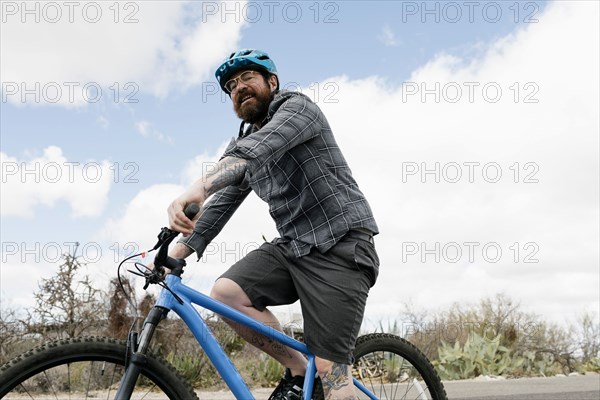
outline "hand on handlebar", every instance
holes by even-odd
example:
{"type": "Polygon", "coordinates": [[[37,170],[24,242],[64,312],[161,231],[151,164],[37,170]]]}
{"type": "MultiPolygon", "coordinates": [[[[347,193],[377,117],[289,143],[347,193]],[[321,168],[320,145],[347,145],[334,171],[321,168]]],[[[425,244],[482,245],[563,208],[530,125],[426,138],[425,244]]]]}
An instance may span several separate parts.
{"type": "MultiPolygon", "coordinates": [[[[158,241],[153,250],[158,249],[158,253],[153,262],[149,264],[148,268],[152,271],[154,275],[159,275],[163,277],[170,272],[171,268],[181,270],[185,265],[184,259],[192,253],[193,251],[185,245],[177,243],[169,252],[168,245],[178,236],[178,229],[163,228],[158,236],[158,241]],[[157,266],[162,268],[157,271],[157,266]]],[[[181,213],[185,219],[190,222],[198,218],[200,209],[197,203],[189,203],[181,213]]],[[[176,210],[178,203],[180,206],[181,202],[179,199],[172,203],[169,209],[169,216],[171,220],[171,211],[176,210]]]]}
{"type": "Polygon", "coordinates": [[[190,206],[188,205],[195,203],[201,209],[203,202],[193,202],[186,199],[189,197],[184,194],[172,202],[168,208],[169,228],[173,230],[181,233],[186,236],[192,234],[196,220],[199,216],[200,212],[192,216],[186,215],[183,209],[190,206]]]}

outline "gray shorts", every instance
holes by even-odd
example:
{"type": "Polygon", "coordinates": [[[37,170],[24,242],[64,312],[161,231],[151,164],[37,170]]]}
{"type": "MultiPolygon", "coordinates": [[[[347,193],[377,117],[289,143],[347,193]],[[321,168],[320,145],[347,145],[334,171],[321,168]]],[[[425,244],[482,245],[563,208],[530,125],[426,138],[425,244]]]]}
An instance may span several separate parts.
{"type": "Polygon", "coordinates": [[[313,248],[308,255],[297,258],[287,243],[265,243],[235,264],[221,276],[233,280],[245,291],[255,308],[262,311],[268,306],[291,304],[299,299],[304,321],[304,339],[310,351],[317,356],[337,363],[352,364],[354,346],[362,321],[369,290],[375,282],[378,274],[379,260],[372,240],[365,239],[365,234],[351,231],[333,247],[323,254],[313,248]]]}

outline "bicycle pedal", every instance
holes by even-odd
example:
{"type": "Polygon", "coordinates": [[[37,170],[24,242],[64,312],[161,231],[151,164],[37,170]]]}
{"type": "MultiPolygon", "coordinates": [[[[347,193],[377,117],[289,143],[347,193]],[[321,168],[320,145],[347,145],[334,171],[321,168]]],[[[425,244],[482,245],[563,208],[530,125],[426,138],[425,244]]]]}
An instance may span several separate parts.
{"type": "Polygon", "coordinates": [[[302,391],[301,391],[298,393],[290,391],[285,395],[284,399],[287,400],[301,400],[302,398],[302,391]]]}

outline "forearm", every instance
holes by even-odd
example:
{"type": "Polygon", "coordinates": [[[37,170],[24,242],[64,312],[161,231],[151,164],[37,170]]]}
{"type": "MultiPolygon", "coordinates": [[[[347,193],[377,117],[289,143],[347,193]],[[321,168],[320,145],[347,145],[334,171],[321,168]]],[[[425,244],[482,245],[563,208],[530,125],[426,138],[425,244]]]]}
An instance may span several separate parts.
{"type": "Polygon", "coordinates": [[[185,259],[186,258],[193,253],[194,253],[194,250],[189,247],[181,242],[177,242],[169,251],[169,256],[173,258],[181,259],[185,259]]]}
{"type": "Polygon", "coordinates": [[[209,196],[226,187],[241,182],[244,177],[247,166],[247,161],[243,159],[234,157],[225,157],[217,163],[217,168],[196,181],[192,185],[187,192],[189,194],[191,202],[202,204],[209,196]]]}
{"type": "Polygon", "coordinates": [[[251,191],[250,187],[243,182],[239,185],[233,185],[219,191],[205,204],[201,215],[195,223],[194,231],[189,235],[180,239],[179,242],[187,246],[195,251],[200,260],[208,244],[216,237],[251,191]]]}
{"type": "Polygon", "coordinates": [[[201,215],[203,204],[209,196],[222,189],[240,183],[244,178],[248,161],[240,158],[230,157],[224,157],[217,165],[216,169],[194,182],[187,191],[174,201],[169,207],[168,212],[169,216],[170,228],[185,234],[190,235],[193,231],[194,226],[192,220],[185,216],[183,210],[188,204],[195,203],[201,207],[201,215]]]}

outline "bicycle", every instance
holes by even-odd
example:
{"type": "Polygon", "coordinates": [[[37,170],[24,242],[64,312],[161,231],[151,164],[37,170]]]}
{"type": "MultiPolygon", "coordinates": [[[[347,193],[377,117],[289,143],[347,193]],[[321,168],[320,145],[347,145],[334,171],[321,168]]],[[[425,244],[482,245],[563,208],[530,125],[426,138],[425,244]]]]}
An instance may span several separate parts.
{"type": "MultiPolygon", "coordinates": [[[[146,281],[144,289],[151,283],[163,286],[157,301],[145,319],[140,333],[131,330],[126,341],[102,337],[83,337],[46,343],[18,356],[0,367],[0,398],[22,398],[23,393],[33,399],[49,394],[55,398],[96,398],[101,395],[107,399],[154,398],[157,389],[170,399],[189,400],[198,398],[190,384],[181,377],[174,368],[150,350],[150,343],[157,325],[172,309],[182,318],[236,399],[254,399],[253,395],[234,365],[213,335],[201,315],[191,304],[196,304],[264,335],[271,339],[304,353],[307,358],[306,377],[316,377],[315,358],[304,344],[227,306],[183,284],[181,278],[186,261],[167,256],[168,246],[178,233],[163,227],[158,242],[151,251],[158,249],[153,271],[141,271],[146,281]],[[170,268],[170,274],[164,276],[162,267],[170,268]]],[[[388,334],[366,334],[357,339],[353,369],[354,381],[359,398],[385,399],[447,400],[446,393],[438,375],[428,359],[414,346],[402,338],[388,334]]],[[[323,399],[323,393],[317,391],[311,396],[316,379],[305,379],[302,400],[323,399]]],[[[186,214],[189,218],[198,212],[197,207],[187,207],[186,214]]],[[[122,264],[133,256],[124,259],[122,264]]]]}

